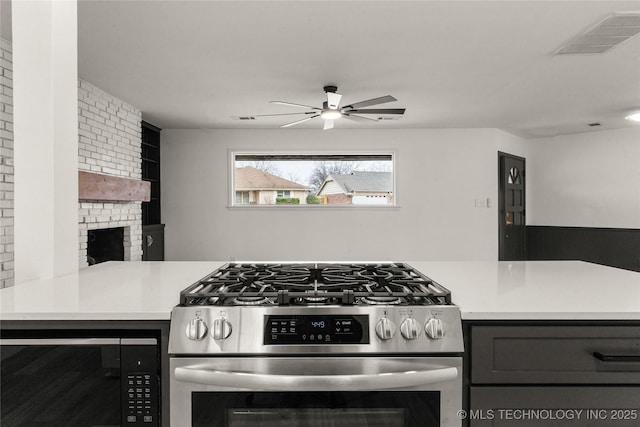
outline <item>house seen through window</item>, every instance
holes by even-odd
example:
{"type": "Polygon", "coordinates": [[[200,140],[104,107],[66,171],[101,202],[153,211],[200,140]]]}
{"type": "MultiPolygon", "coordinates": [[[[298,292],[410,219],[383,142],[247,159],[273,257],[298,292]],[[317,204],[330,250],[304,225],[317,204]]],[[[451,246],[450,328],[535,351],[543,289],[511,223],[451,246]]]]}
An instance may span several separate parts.
{"type": "Polygon", "coordinates": [[[393,157],[393,153],[373,154],[308,154],[272,153],[266,154],[232,153],[234,205],[386,205],[395,206],[393,157]]]}
{"type": "Polygon", "coordinates": [[[250,204],[250,193],[247,191],[236,191],[236,199],[235,203],[238,205],[246,205],[250,204]]]}

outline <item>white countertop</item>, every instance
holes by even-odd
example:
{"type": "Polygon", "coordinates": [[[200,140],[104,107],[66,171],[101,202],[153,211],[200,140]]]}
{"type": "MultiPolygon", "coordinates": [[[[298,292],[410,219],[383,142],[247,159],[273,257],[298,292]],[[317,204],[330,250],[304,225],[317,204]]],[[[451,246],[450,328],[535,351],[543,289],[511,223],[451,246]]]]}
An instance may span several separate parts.
{"type": "MultiPolygon", "coordinates": [[[[524,262],[407,262],[412,266],[450,290],[453,302],[460,307],[463,319],[506,320],[640,320],[640,273],[576,261],[529,261],[524,262]]],[[[19,284],[14,287],[0,290],[0,320],[168,320],[173,307],[178,304],[180,291],[225,263],[224,262],[109,262],[81,270],[74,274],[47,280],[40,280],[19,284]]]]}
{"type": "Polygon", "coordinates": [[[52,279],[31,281],[0,290],[0,320],[169,320],[172,308],[179,303],[179,294],[181,290],[194,283],[222,265],[222,262],[107,262],[83,269],[76,273],[52,279]]]}
{"type": "Polygon", "coordinates": [[[522,262],[412,262],[408,263],[451,291],[453,302],[460,307],[463,319],[500,320],[504,319],[545,320],[640,320],[640,273],[578,261],[526,261],[522,262]]]}

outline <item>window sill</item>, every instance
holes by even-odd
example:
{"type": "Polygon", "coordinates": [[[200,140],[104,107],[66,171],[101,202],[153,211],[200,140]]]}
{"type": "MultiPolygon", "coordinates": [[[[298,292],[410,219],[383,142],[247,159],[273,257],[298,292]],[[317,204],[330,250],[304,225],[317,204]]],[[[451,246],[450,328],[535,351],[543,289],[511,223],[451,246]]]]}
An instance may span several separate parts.
{"type": "Polygon", "coordinates": [[[227,206],[227,209],[231,211],[267,211],[271,210],[282,211],[287,211],[291,210],[296,211],[308,211],[313,210],[324,211],[328,210],[333,211],[347,211],[351,210],[358,211],[395,211],[400,210],[400,206],[396,205],[391,206],[383,205],[310,205],[307,204],[303,205],[241,205],[227,206]]]}

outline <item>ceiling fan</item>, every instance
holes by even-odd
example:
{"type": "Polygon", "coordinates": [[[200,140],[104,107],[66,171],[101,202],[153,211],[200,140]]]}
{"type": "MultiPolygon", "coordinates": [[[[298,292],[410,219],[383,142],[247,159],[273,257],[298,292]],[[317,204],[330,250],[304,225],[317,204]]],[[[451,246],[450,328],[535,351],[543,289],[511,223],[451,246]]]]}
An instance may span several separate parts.
{"type": "Polygon", "coordinates": [[[340,106],[342,95],[337,92],[337,86],[324,86],[324,90],[327,95],[327,100],[323,102],[322,108],[306,105],[282,101],[272,101],[269,103],[311,109],[312,111],[293,113],[270,114],[250,116],[254,117],[280,116],[293,115],[305,115],[308,117],[280,126],[283,128],[290,127],[318,117],[324,118],[324,125],[323,130],[332,129],[334,126],[334,121],[341,118],[362,122],[375,122],[380,120],[380,116],[385,115],[404,115],[405,108],[379,109],[361,109],[363,107],[396,101],[397,99],[390,95],[380,97],[354,103],[344,106],[340,106]],[[376,115],[373,117],[367,117],[362,115],[376,115]]]}

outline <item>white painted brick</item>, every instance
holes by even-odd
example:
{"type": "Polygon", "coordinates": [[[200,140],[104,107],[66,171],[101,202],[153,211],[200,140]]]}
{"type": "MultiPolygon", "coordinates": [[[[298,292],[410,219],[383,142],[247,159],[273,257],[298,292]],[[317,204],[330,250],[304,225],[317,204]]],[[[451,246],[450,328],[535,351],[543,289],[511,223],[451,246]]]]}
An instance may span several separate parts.
{"type": "MultiPolygon", "coordinates": [[[[84,137],[81,141],[84,146],[79,146],[80,153],[87,165],[103,173],[121,176],[130,176],[132,171],[136,169],[141,173],[141,143],[140,128],[141,114],[140,110],[106,93],[87,82],[79,81],[79,107],[87,110],[79,115],[85,120],[79,122],[79,129],[84,132],[79,134],[84,137]]],[[[125,234],[134,233],[134,242],[138,242],[138,248],[124,248],[129,260],[141,260],[141,205],[128,203],[88,203],[79,205],[80,228],[79,263],[86,265],[86,252],[87,230],[112,227],[125,227],[125,234]]]]}
{"type": "Polygon", "coordinates": [[[13,237],[14,233],[13,184],[14,180],[13,157],[13,85],[11,44],[7,40],[0,39],[0,112],[0,165],[0,277],[0,288],[14,286],[14,253],[13,237]]]}
{"type": "Polygon", "coordinates": [[[12,70],[12,64],[10,59],[4,57],[4,53],[2,59],[0,59],[0,68],[4,70],[12,70]]]}

